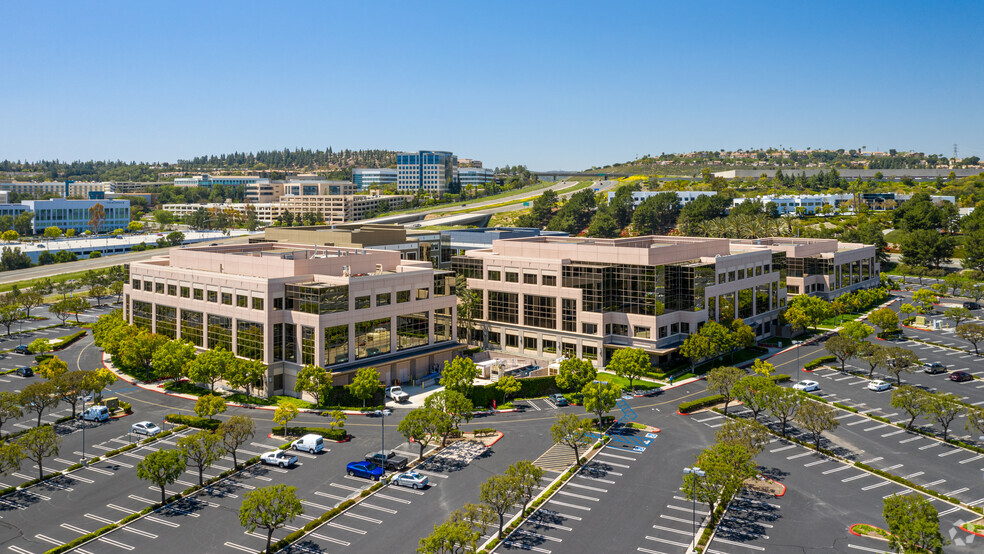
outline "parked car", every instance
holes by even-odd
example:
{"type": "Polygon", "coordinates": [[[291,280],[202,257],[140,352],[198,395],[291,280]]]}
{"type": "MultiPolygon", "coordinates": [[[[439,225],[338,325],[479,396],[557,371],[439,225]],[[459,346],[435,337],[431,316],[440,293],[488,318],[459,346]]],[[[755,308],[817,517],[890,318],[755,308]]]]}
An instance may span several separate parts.
{"type": "Polygon", "coordinates": [[[386,389],[386,396],[391,399],[397,402],[405,402],[409,400],[409,394],[403,391],[400,386],[393,386],[386,389]]]}
{"type": "Polygon", "coordinates": [[[367,416],[376,417],[384,416],[388,416],[392,414],[392,411],[388,408],[381,409],[377,409],[365,412],[367,416]]]}
{"type": "Polygon", "coordinates": [[[351,476],[356,476],[370,479],[378,481],[384,473],[383,468],[368,461],[358,461],[348,463],[346,467],[347,474],[351,476]]]}
{"type": "Polygon", "coordinates": [[[793,385],[794,389],[806,392],[820,391],[820,386],[818,382],[810,380],[803,380],[793,385]]]}
{"type": "Polygon", "coordinates": [[[390,477],[389,482],[391,484],[409,487],[414,489],[425,488],[428,484],[428,478],[414,471],[410,471],[408,472],[395,474],[390,477]]]}
{"type": "Polygon", "coordinates": [[[950,374],[949,377],[950,381],[961,382],[970,381],[975,378],[969,373],[964,371],[957,371],[950,374]]]}
{"type": "Polygon", "coordinates": [[[18,367],[15,372],[15,374],[21,377],[34,377],[34,372],[31,367],[18,367]]]}
{"type": "Polygon", "coordinates": [[[161,428],[152,422],[148,421],[143,421],[132,424],[130,430],[131,433],[140,434],[151,436],[155,436],[161,432],[161,428]]]}
{"type": "Polygon", "coordinates": [[[557,406],[560,407],[568,406],[569,403],[562,393],[555,393],[547,398],[557,406]]]}
{"type": "Polygon", "coordinates": [[[265,464],[278,466],[282,468],[290,467],[297,463],[297,457],[283,450],[274,450],[276,451],[267,452],[261,455],[261,462],[265,464]]]}
{"type": "Polygon", "coordinates": [[[946,373],[947,369],[945,365],[939,362],[928,362],[923,364],[924,368],[924,372],[930,374],[935,374],[946,373]]]}
{"type": "Polygon", "coordinates": [[[872,380],[867,386],[868,390],[877,391],[885,391],[891,389],[891,384],[885,381],[881,380],[872,380]]]}
{"type": "Polygon", "coordinates": [[[979,303],[975,302],[964,302],[963,305],[964,308],[970,310],[977,310],[981,309],[981,305],[979,303]]]}
{"type": "Polygon", "coordinates": [[[311,434],[307,434],[296,440],[291,445],[291,447],[296,450],[303,451],[314,454],[313,453],[321,452],[324,448],[324,440],[322,436],[313,433],[311,434]]]}
{"type": "Polygon", "coordinates": [[[367,453],[363,459],[390,470],[403,470],[409,462],[408,458],[398,455],[391,450],[385,450],[367,453]]]}
{"type": "Polygon", "coordinates": [[[30,355],[31,351],[27,345],[25,345],[21,344],[13,348],[13,352],[16,353],[26,355],[30,355]]]}
{"type": "Polygon", "coordinates": [[[85,421],[103,422],[108,420],[110,416],[109,409],[105,406],[91,406],[82,413],[80,417],[85,421]]]}

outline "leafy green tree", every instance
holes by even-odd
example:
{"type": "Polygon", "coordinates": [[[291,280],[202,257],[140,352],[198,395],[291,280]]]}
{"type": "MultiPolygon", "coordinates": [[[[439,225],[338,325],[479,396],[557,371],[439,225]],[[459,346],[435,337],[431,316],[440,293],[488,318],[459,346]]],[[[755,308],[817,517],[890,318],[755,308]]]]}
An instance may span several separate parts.
{"type": "Polygon", "coordinates": [[[710,371],[707,377],[706,382],[707,390],[711,391],[722,396],[725,403],[724,412],[727,413],[728,404],[734,399],[733,392],[735,386],[746,374],[744,370],[735,367],[721,366],[710,371]]]}
{"type": "Polygon", "coordinates": [[[208,417],[210,420],[215,418],[213,416],[226,411],[226,402],[222,397],[209,394],[199,397],[194,407],[195,414],[199,417],[208,417]]]}
{"type": "Polygon", "coordinates": [[[580,393],[583,395],[583,404],[586,411],[597,414],[599,428],[603,425],[605,414],[614,408],[621,395],[621,388],[613,383],[595,381],[585,385],[580,393]]]}
{"type": "Polygon", "coordinates": [[[477,551],[478,542],[485,534],[488,528],[492,523],[495,516],[487,506],[468,503],[459,510],[454,511],[444,523],[434,526],[433,532],[419,541],[418,554],[445,554],[471,552],[477,551]]]}
{"type": "Polygon", "coordinates": [[[888,360],[885,347],[869,342],[859,342],[856,355],[858,359],[862,360],[869,365],[868,379],[873,378],[874,371],[880,367],[884,367],[888,360]]]}
{"type": "Polygon", "coordinates": [[[357,370],[356,374],[351,383],[345,386],[355,398],[362,400],[364,408],[367,400],[372,399],[375,393],[379,391],[382,387],[377,369],[373,367],[364,367],[357,370]]]}
{"type": "Polygon", "coordinates": [[[745,479],[755,476],[757,468],[751,453],[739,443],[725,442],[716,444],[697,455],[696,464],[704,473],[703,477],[693,473],[684,475],[683,492],[685,497],[707,503],[709,513],[713,513],[718,503],[727,501],[741,488],[745,479]]]}
{"type": "Polygon", "coordinates": [[[45,338],[39,338],[32,341],[28,344],[28,348],[32,353],[39,354],[43,354],[47,352],[52,350],[51,341],[45,338]]]}
{"type": "Polygon", "coordinates": [[[233,457],[234,467],[238,467],[237,454],[238,448],[254,437],[256,428],[252,418],[242,415],[234,415],[220,424],[215,433],[221,438],[224,449],[233,457]]]}
{"type": "Polygon", "coordinates": [[[461,421],[467,421],[472,417],[473,405],[469,399],[457,391],[445,389],[429,396],[425,399],[424,407],[436,410],[442,414],[437,420],[437,433],[442,435],[442,447],[445,443],[451,432],[458,430],[461,421]]]}
{"type": "Polygon", "coordinates": [[[210,391],[214,393],[215,385],[223,375],[227,373],[230,366],[235,363],[235,356],[227,350],[220,348],[212,350],[207,350],[197,355],[191,362],[186,365],[186,371],[188,376],[193,382],[200,383],[208,383],[210,391]]]}
{"type": "Polygon", "coordinates": [[[965,235],[965,240],[963,244],[964,256],[961,262],[962,267],[966,269],[973,269],[979,271],[984,271],[984,228],[965,235]]]}
{"type": "Polygon", "coordinates": [[[246,494],[239,512],[239,519],[242,526],[249,532],[254,532],[258,527],[267,530],[267,536],[265,552],[270,553],[273,533],[277,530],[284,527],[298,516],[304,514],[304,508],[296,493],[296,487],[280,484],[257,489],[246,494]]]}
{"type": "Polygon", "coordinates": [[[829,405],[807,400],[800,405],[794,419],[806,432],[812,436],[817,451],[819,451],[823,432],[835,430],[839,423],[836,417],[836,409],[829,405]]]}
{"type": "Polygon", "coordinates": [[[144,379],[148,381],[152,379],[151,368],[154,352],[170,340],[167,337],[146,331],[142,331],[121,343],[119,353],[120,360],[123,366],[133,371],[142,370],[144,379]]]}
{"type": "Polygon", "coordinates": [[[932,305],[937,299],[937,295],[932,290],[926,289],[919,289],[913,293],[913,301],[916,302],[920,305],[922,311],[927,311],[932,309],[932,305]]]}
{"type": "Polygon", "coordinates": [[[939,515],[935,507],[923,496],[917,494],[901,495],[896,494],[883,499],[883,516],[889,528],[889,546],[899,552],[927,552],[935,554],[942,554],[946,542],[940,531],[939,515]]]}
{"type": "Polygon", "coordinates": [[[7,391],[0,391],[0,430],[4,423],[10,420],[20,418],[23,414],[23,410],[20,404],[20,399],[18,393],[7,391]]]}
{"type": "Polygon", "coordinates": [[[7,242],[15,242],[19,241],[20,236],[18,232],[14,230],[8,230],[0,234],[0,240],[7,242]]]}
{"type": "Polygon", "coordinates": [[[735,443],[740,445],[750,452],[753,456],[757,456],[773,439],[773,435],[767,427],[755,420],[749,420],[742,418],[729,418],[715,433],[715,439],[717,443],[735,443]]]}
{"type": "Polygon", "coordinates": [[[952,307],[946,309],[943,316],[954,321],[954,326],[959,327],[962,322],[973,318],[973,315],[971,311],[962,307],[952,307]]]}
{"type": "Polygon", "coordinates": [[[797,308],[801,312],[807,326],[815,328],[823,321],[830,318],[834,315],[831,304],[817,297],[805,295],[798,295],[789,301],[789,306],[797,308]]]}
{"type": "Polygon", "coordinates": [[[591,237],[606,238],[613,238],[618,237],[620,233],[620,229],[617,225],[615,219],[609,214],[607,210],[598,210],[592,220],[587,231],[587,236],[591,237]]]}
{"type": "Polygon", "coordinates": [[[61,441],[51,426],[39,426],[28,431],[16,439],[18,447],[25,457],[36,463],[39,473],[39,479],[44,478],[43,466],[43,462],[45,458],[58,455],[61,441]]]}
{"type": "Polygon", "coordinates": [[[507,401],[509,396],[519,393],[522,389],[522,384],[514,377],[510,375],[507,375],[499,378],[499,379],[495,384],[495,389],[503,394],[503,404],[507,401]]]}
{"type": "Polygon", "coordinates": [[[855,357],[857,353],[857,342],[850,337],[838,334],[830,337],[825,343],[825,349],[837,358],[841,365],[841,372],[846,371],[846,361],[851,358],[855,357]]]}
{"type": "Polygon", "coordinates": [[[198,469],[199,485],[204,485],[204,471],[221,458],[224,452],[221,437],[212,431],[201,430],[195,434],[179,438],[176,442],[176,446],[181,450],[186,461],[198,469]]]}
{"type": "Polygon", "coordinates": [[[37,414],[37,426],[41,427],[41,419],[44,412],[57,406],[60,402],[60,398],[57,394],[57,389],[54,383],[50,381],[40,382],[29,384],[19,393],[20,399],[20,404],[28,410],[37,414]]]}
{"type": "Polygon", "coordinates": [[[194,346],[187,342],[179,340],[170,340],[161,344],[154,352],[151,359],[151,365],[155,378],[160,380],[177,378],[185,374],[185,370],[194,358],[196,351],[194,346]]]}
{"type": "Polygon", "coordinates": [[[771,415],[780,421],[782,437],[786,437],[788,422],[796,417],[798,411],[803,401],[803,397],[794,389],[776,386],[774,389],[767,390],[766,401],[767,409],[771,415]]]}
{"type": "Polygon", "coordinates": [[[952,394],[948,393],[936,392],[938,393],[927,393],[925,397],[925,406],[926,418],[940,425],[943,433],[943,438],[945,442],[948,437],[948,428],[956,418],[965,413],[966,409],[961,402],[960,398],[952,394]]]}
{"type": "Polygon", "coordinates": [[[919,229],[907,233],[901,238],[900,246],[902,257],[902,262],[909,265],[933,267],[939,269],[941,265],[949,260],[953,255],[956,244],[954,239],[951,235],[940,234],[937,230],[919,229]]]}
{"type": "Polygon", "coordinates": [[[274,422],[278,424],[284,428],[284,435],[286,438],[289,434],[289,423],[298,416],[299,412],[298,408],[293,403],[281,403],[275,411],[274,416],[274,422]]]}
{"type": "Polygon", "coordinates": [[[86,370],[76,370],[58,375],[53,381],[58,395],[62,400],[70,405],[72,409],[72,418],[75,418],[78,403],[87,395],[91,392],[90,385],[91,382],[87,375],[92,372],[86,370]]]}
{"type": "Polygon", "coordinates": [[[230,386],[237,388],[243,388],[246,392],[247,397],[251,397],[252,387],[261,382],[267,371],[267,366],[258,360],[237,358],[228,367],[224,379],[228,382],[230,386]]]}
{"type": "Polygon", "coordinates": [[[422,407],[410,411],[400,422],[397,431],[409,441],[417,444],[419,448],[418,460],[422,460],[425,449],[437,435],[440,429],[440,422],[444,414],[432,408],[422,407]]]}
{"type": "Polygon", "coordinates": [[[843,325],[839,333],[842,336],[847,337],[856,342],[865,341],[873,332],[873,328],[859,321],[849,321],[843,325]]]}
{"type": "Polygon", "coordinates": [[[916,308],[909,303],[904,303],[900,305],[899,311],[903,316],[903,318],[908,319],[911,315],[917,311],[916,308]]]}
{"type": "Polygon", "coordinates": [[[574,452],[577,466],[581,466],[581,459],[578,453],[590,444],[589,439],[589,425],[587,421],[580,419],[577,415],[569,413],[564,413],[556,416],[553,424],[550,429],[551,438],[555,444],[562,444],[572,449],[574,452]]]}
{"type": "Polygon", "coordinates": [[[527,505],[532,501],[538,491],[540,482],[543,475],[543,470],[528,460],[521,460],[509,466],[506,470],[505,475],[513,480],[518,499],[522,504],[522,514],[526,514],[527,505]]]}
{"type": "Polygon", "coordinates": [[[774,365],[767,361],[760,358],[756,358],[751,367],[753,375],[754,374],[766,377],[770,377],[775,370],[774,365]]]}
{"type": "Polygon", "coordinates": [[[520,227],[544,228],[547,224],[552,216],[553,210],[557,202],[557,195],[555,191],[548,189],[533,201],[529,214],[522,215],[517,222],[520,227]]]}
{"type": "Polygon", "coordinates": [[[690,359],[691,363],[691,369],[695,368],[699,361],[711,356],[715,352],[710,340],[706,336],[699,334],[687,336],[679,350],[680,354],[690,359]]]}
{"type": "Polygon", "coordinates": [[[641,202],[632,215],[632,226],[641,235],[659,235],[664,234],[674,226],[680,213],[680,204],[676,192],[667,192],[653,195],[641,202]]]}
{"type": "Polygon", "coordinates": [[[472,392],[474,379],[478,377],[479,372],[477,367],[474,362],[469,358],[458,356],[450,361],[445,361],[443,370],[441,374],[440,385],[447,389],[457,391],[467,396],[472,392]]]}
{"type": "Polygon", "coordinates": [[[56,239],[62,236],[62,230],[55,226],[50,226],[45,228],[43,232],[43,236],[48,239],[56,239]]]}
{"type": "Polygon", "coordinates": [[[516,488],[517,482],[512,478],[505,475],[492,475],[480,486],[480,500],[489,507],[498,516],[498,537],[501,541],[504,522],[504,515],[518,502],[518,496],[516,488]]]}
{"type": "Polygon", "coordinates": [[[30,256],[25,252],[21,251],[19,247],[12,248],[4,246],[0,252],[0,270],[7,271],[29,268],[32,264],[30,256]]]}
{"type": "Polygon", "coordinates": [[[24,311],[18,305],[11,303],[0,304],[0,325],[3,325],[6,329],[6,334],[9,338],[11,326],[18,321],[24,319],[25,315],[24,311]]]}
{"type": "MultiPolygon", "coordinates": [[[[17,297],[17,301],[20,306],[23,307],[25,316],[30,318],[30,311],[34,308],[41,306],[44,302],[44,298],[42,294],[36,290],[31,290],[23,293],[17,297]]],[[[9,327],[8,329],[8,335],[9,333],[9,327]]]]}
{"type": "Polygon", "coordinates": [[[101,393],[106,387],[114,383],[118,379],[112,371],[105,367],[94,370],[86,371],[86,375],[87,381],[86,388],[94,393],[94,397],[101,400],[101,393]]]}
{"type": "Polygon", "coordinates": [[[0,473],[7,475],[20,470],[22,463],[26,456],[20,444],[16,441],[11,441],[0,444],[0,473]]]}
{"type": "Polygon", "coordinates": [[[897,385],[901,385],[901,373],[913,373],[917,365],[919,365],[920,361],[917,355],[911,351],[901,347],[888,347],[887,352],[887,359],[884,367],[888,373],[897,379],[897,385]]]}
{"type": "Polygon", "coordinates": [[[978,348],[978,343],[984,341],[984,325],[976,323],[966,323],[956,327],[956,335],[964,340],[968,341],[974,346],[976,355],[980,355],[978,348]]]}
{"type": "Polygon", "coordinates": [[[580,390],[588,383],[594,380],[597,376],[597,371],[589,360],[576,358],[565,358],[560,364],[556,378],[556,384],[561,390],[566,391],[580,390]]]}
{"type": "Polygon", "coordinates": [[[320,406],[327,398],[330,393],[332,387],[333,381],[332,373],[319,366],[311,364],[307,364],[298,372],[297,379],[295,386],[295,392],[300,393],[307,392],[314,398],[316,406],[320,406]]]}
{"type": "Polygon", "coordinates": [[[651,361],[648,354],[644,350],[636,348],[624,348],[616,351],[613,355],[608,365],[609,370],[614,371],[616,375],[629,380],[629,388],[634,390],[633,385],[634,380],[643,376],[650,372],[652,368],[651,361]]]}
{"type": "Polygon", "coordinates": [[[782,314],[782,319],[791,326],[793,330],[805,330],[812,325],[810,319],[803,310],[795,306],[789,306],[782,314]]]}
{"type": "Polygon", "coordinates": [[[876,310],[869,315],[868,320],[886,332],[892,332],[899,329],[899,320],[897,314],[889,308],[883,308],[876,310]]]}
{"type": "Polygon", "coordinates": [[[41,362],[38,367],[38,374],[49,380],[54,379],[68,372],[68,364],[62,360],[57,356],[53,356],[41,362]]]}
{"type": "Polygon", "coordinates": [[[777,386],[772,379],[766,376],[755,374],[743,376],[732,388],[731,395],[737,400],[743,403],[745,407],[751,410],[753,414],[753,419],[757,420],[759,413],[767,407],[767,403],[769,388],[777,386]]]}
{"type": "Polygon", "coordinates": [[[908,385],[904,385],[896,388],[892,391],[891,407],[905,411],[911,418],[904,428],[911,429],[914,422],[917,417],[926,413],[927,405],[927,392],[915,387],[908,385]]]}

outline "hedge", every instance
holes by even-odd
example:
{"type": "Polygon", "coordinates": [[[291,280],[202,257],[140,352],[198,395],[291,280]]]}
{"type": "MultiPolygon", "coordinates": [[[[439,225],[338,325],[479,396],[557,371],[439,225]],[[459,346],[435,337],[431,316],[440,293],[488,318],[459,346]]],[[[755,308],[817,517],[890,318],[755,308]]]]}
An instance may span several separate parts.
{"type": "Polygon", "coordinates": [[[169,422],[207,430],[215,431],[221,423],[221,420],[210,419],[201,417],[178,414],[167,414],[164,419],[169,422]]]}
{"type": "MultiPolygon", "coordinates": [[[[299,436],[305,434],[316,434],[332,440],[344,440],[348,435],[344,429],[321,427],[307,427],[291,426],[288,430],[287,434],[294,436],[299,436]]],[[[273,427],[273,434],[278,435],[284,435],[284,426],[273,427]]]]}
{"type": "Polygon", "coordinates": [[[52,348],[55,352],[56,351],[66,348],[86,335],[87,331],[83,330],[72,334],[62,339],[58,343],[53,345],[52,348]]]}
{"type": "Polygon", "coordinates": [[[497,431],[493,428],[477,428],[472,430],[473,435],[477,437],[480,436],[489,436],[494,435],[497,431]]]}
{"type": "Polygon", "coordinates": [[[834,362],[838,359],[836,357],[831,355],[822,356],[808,362],[804,365],[804,369],[810,370],[815,369],[820,366],[829,363],[834,362]]]}
{"type": "MultiPolygon", "coordinates": [[[[306,524],[300,529],[288,535],[284,538],[272,544],[271,547],[272,551],[277,552],[287,547],[292,543],[300,539],[305,535],[346,510],[355,504],[355,499],[350,499],[345,501],[306,524]]],[[[377,483],[377,485],[382,485],[382,483],[377,483]]]]}
{"type": "MultiPolygon", "coordinates": [[[[516,398],[538,398],[562,391],[556,386],[556,376],[546,376],[517,379],[521,386],[520,391],[513,396],[516,398]]],[[[502,398],[502,393],[492,384],[472,387],[470,398],[474,406],[479,407],[491,406],[493,400],[499,402],[502,398]]]]}
{"type": "Polygon", "coordinates": [[[689,413],[696,410],[710,406],[722,403],[725,401],[725,397],[719,393],[715,395],[708,396],[679,404],[678,409],[679,413],[689,413]]]}
{"type": "MultiPolygon", "coordinates": [[[[323,403],[324,407],[331,409],[336,408],[359,406],[364,405],[363,400],[359,399],[352,395],[346,386],[333,386],[323,403]]],[[[381,386],[380,389],[371,397],[373,398],[364,403],[368,406],[385,404],[384,394],[384,390],[381,386]]]]}

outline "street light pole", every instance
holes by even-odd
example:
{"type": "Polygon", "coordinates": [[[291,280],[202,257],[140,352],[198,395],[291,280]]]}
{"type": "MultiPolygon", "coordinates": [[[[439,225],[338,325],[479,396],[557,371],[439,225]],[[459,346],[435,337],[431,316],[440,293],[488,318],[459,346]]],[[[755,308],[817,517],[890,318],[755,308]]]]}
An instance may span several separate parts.
{"type": "Polygon", "coordinates": [[[80,415],[82,426],[82,466],[88,465],[86,464],[85,443],[85,437],[86,423],[84,415],[85,413],[85,405],[86,401],[84,396],[82,399],[81,416],[80,415]]]}
{"type": "Polygon", "coordinates": [[[697,485],[696,481],[698,477],[703,477],[707,474],[697,466],[684,468],[684,475],[691,475],[692,481],[690,493],[692,501],[692,531],[693,537],[692,548],[687,550],[689,552],[696,548],[696,507],[697,485]]]}

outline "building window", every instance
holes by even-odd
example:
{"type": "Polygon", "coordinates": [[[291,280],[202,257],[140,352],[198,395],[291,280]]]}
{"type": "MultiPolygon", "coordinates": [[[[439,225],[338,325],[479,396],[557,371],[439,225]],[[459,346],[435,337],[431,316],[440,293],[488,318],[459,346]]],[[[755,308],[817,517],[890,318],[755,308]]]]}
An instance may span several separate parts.
{"type": "Polygon", "coordinates": [[[190,287],[185,286],[181,286],[183,287],[180,287],[180,296],[183,298],[189,298],[190,296],[190,287]]]}
{"type": "Polygon", "coordinates": [[[762,266],[756,266],[755,271],[756,269],[756,276],[758,276],[762,275],[762,266]]]}
{"type": "Polygon", "coordinates": [[[237,320],[237,350],[236,355],[253,360],[262,360],[264,352],[264,324],[249,321],[237,320]]]}
{"type": "Polygon", "coordinates": [[[158,294],[164,294],[165,290],[165,284],[161,282],[155,284],[155,292],[158,294]]]}
{"type": "Polygon", "coordinates": [[[738,270],[737,271],[737,280],[741,280],[745,278],[745,269],[743,268],[738,270]]]}
{"type": "Polygon", "coordinates": [[[544,354],[545,353],[557,353],[557,344],[555,340],[543,339],[542,344],[544,354]]]}
{"type": "Polygon", "coordinates": [[[208,302],[217,303],[218,301],[218,292],[216,291],[211,290],[207,291],[207,300],[208,302]]]}
{"type": "Polygon", "coordinates": [[[538,348],[538,338],[535,336],[523,336],[523,345],[524,349],[536,351],[538,348]]]}
{"type": "Polygon", "coordinates": [[[172,339],[176,339],[177,319],[177,309],[173,307],[156,305],[156,333],[172,339]]]}
{"type": "Polygon", "coordinates": [[[301,363],[305,365],[313,365],[315,362],[315,355],[314,328],[306,326],[301,326],[301,363]]]}
{"type": "Polygon", "coordinates": [[[245,308],[248,307],[248,296],[236,294],[236,303],[237,307],[245,308]]]}
{"type": "Polygon", "coordinates": [[[198,347],[203,347],[203,314],[200,312],[181,309],[181,327],[180,331],[181,339],[189,342],[198,347]]]}
{"type": "Polygon", "coordinates": [[[296,325],[292,324],[284,324],[284,329],[283,350],[284,360],[290,362],[297,362],[297,344],[296,325]]]}
{"type": "Polygon", "coordinates": [[[483,275],[483,260],[478,258],[470,258],[466,256],[456,256],[451,259],[451,264],[453,272],[466,278],[472,278],[481,279],[483,275]]]}
{"type": "Polygon", "coordinates": [[[725,273],[721,273],[719,274],[718,275],[718,284],[722,284],[726,282],[726,275],[725,273]]]}
{"type": "Polygon", "coordinates": [[[488,291],[489,301],[488,307],[489,315],[488,320],[495,321],[506,323],[518,323],[518,293],[507,293],[495,291],[488,291]]]}
{"type": "Polygon", "coordinates": [[[141,329],[152,330],[153,311],[153,307],[152,303],[135,300],[132,302],[133,308],[133,325],[141,329]]]}
{"type": "Polygon", "coordinates": [[[152,292],[153,290],[153,282],[151,281],[143,281],[143,290],[145,291],[152,292]]]}
{"type": "Polygon", "coordinates": [[[170,296],[177,296],[177,285],[172,284],[168,284],[167,287],[167,294],[170,296]]]}
{"type": "Polygon", "coordinates": [[[406,290],[402,291],[397,291],[397,303],[405,303],[410,301],[410,290],[406,290]]]}
{"type": "Polygon", "coordinates": [[[799,294],[801,288],[797,285],[787,285],[787,293],[792,295],[799,294]]]}
{"type": "Polygon", "coordinates": [[[493,332],[489,331],[487,335],[489,345],[499,347],[501,346],[501,334],[497,332],[493,332]]]}
{"type": "Polygon", "coordinates": [[[223,292],[222,294],[221,292],[221,303],[224,305],[232,305],[232,294],[223,292]]]}
{"type": "Polygon", "coordinates": [[[133,279],[132,284],[133,291],[134,290],[140,290],[141,286],[141,281],[138,279],[133,279]]]}
{"type": "Polygon", "coordinates": [[[501,281],[501,271],[497,270],[493,270],[489,269],[487,273],[487,280],[492,281],[501,281]]]}
{"type": "Polygon", "coordinates": [[[510,334],[506,333],[506,348],[518,348],[518,335],[510,334]]]}
{"type": "Polygon", "coordinates": [[[562,349],[561,354],[566,357],[571,358],[576,357],[576,344],[562,341],[561,345],[562,349]]]}
{"type": "Polygon", "coordinates": [[[557,279],[556,275],[542,275],[542,286],[557,286],[557,279]]]}
{"type": "Polygon", "coordinates": [[[434,311],[434,343],[438,342],[449,341],[453,339],[452,308],[441,308],[434,311]]]}
{"type": "Polygon", "coordinates": [[[508,270],[505,274],[505,280],[506,282],[517,283],[519,282],[519,274],[516,272],[508,272],[508,270]]]}
{"type": "Polygon", "coordinates": [[[193,299],[196,300],[200,301],[204,299],[204,292],[202,289],[196,288],[194,289],[193,290],[193,299]]]}
{"type": "Polygon", "coordinates": [[[728,281],[731,282],[735,281],[735,278],[736,272],[732,270],[728,272],[728,281]]]}
{"type": "Polygon", "coordinates": [[[369,294],[364,296],[357,296],[355,299],[355,309],[368,309],[370,306],[370,298],[369,294]]]}
{"type": "Polygon", "coordinates": [[[264,310],[264,298],[254,297],[252,299],[252,309],[257,310],[264,310]]]}
{"type": "Polygon", "coordinates": [[[724,323],[728,323],[735,318],[735,312],[734,293],[727,294],[718,296],[718,305],[719,317],[718,321],[724,323]]]}
{"type": "Polygon", "coordinates": [[[325,364],[329,365],[347,362],[349,360],[348,351],[348,347],[349,329],[348,325],[337,325],[339,326],[326,327],[324,333],[325,347],[324,345],[326,359],[325,364]]]}
{"type": "Polygon", "coordinates": [[[531,295],[524,295],[524,324],[528,326],[545,328],[556,329],[556,298],[550,297],[531,295]]]}
{"type": "Polygon", "coordinates": [[[749,288],[747,289],[742,289],[738,291],[738,318],[744,319],[753,316],[753,289],[749,288]]]}
{"type": "Polygon", "coordinates": [[[428,312],[421,312],[411,314],[401,315],[397,317],[397,332],[398,340],[397,349],[402,350],[427,345],[429,341],[429,323],[428,312]]]}
{"type": "Polygon", "coordinates": [[[283,310],[284,306],[284,300],[282,297],[278,297],[273,299],[273,311],[278,311],[283,310]]]}
{"type": "Polygon", "coordinates": [[[528,284],[535,285],[537,284],[537,275],[534,273],[523,273],[523,280],[524,284],[528,284]]]}
{"type": "MultiPolygon", "coordinates": [[[[450,272],[435,272],[434,277],[434,293],[435,297],[440,296],[450,296],[456,294],[456,286],[455,275],[450,272]]],[[[432,260],[435,266],[439,264],[439,259],[437,260],[432,260]]]]}
{"type": "Polygon", "coordinates": [[[665,338],[668,336],[668,330],[667,326],[663,326],[659,327],[659,337],[660,339],[665,338]]]}
{"type": "Polygon", "coordinates": [[[629,336],[629,330],[628,325],[624,324],[614,324],[610,323],[606,325],[606,334],[610,335],[629,336]]]}
{"type": "Polygon", "coordinates": [[[596,346],[582,345],[582,358],[592,360],[597,360],[598,352],[596,346]]]}
{"type": "Polygon", "coordinates": [[[390,353],[391,327],[391,320],[387,318],[355,323],[356,355],[356,359],[360,359],[390,353]]]}
{"type": "Polygon", "coordinates": [[[222,348],[228,351],[232,351],[232,323],[231,318],[227,317],[209,314],[208,317],[208,349],[214,349],[222,348]]]}
{"type": "Polygon", "coordinates": [[[591,323],[582,323],[582,333],[585,334],[596,335],[598,331],[598,327],[597,324],[591,323]]]}
{"type": "Polygon", "coordinates": [[[770,284],[764,284],[762,285],[758,285],[755,289],[755,313],[760,314],[769,311],[770,289],[770,284]]]}
{"type": "Polygon", "coordinates": [[[286,296],[286,309],[310,314],[338,313],[347,311],[349,300],[349,285],[331,285],[320,283],[309,283],[301,285],[288,284],[285,288],[286,296]]]}
{"type": "Polygon", "coordinates": [[[633,336],[637,338],[650,338],[651,331],[650,327],[639,326],[635,326],[633,330],[633,336]]]}
{"type": "Polygon", "coordinates": [[[391,293],[380,293],[376,295],[376,307],[390,305],[391,301],[391,293]]]}

